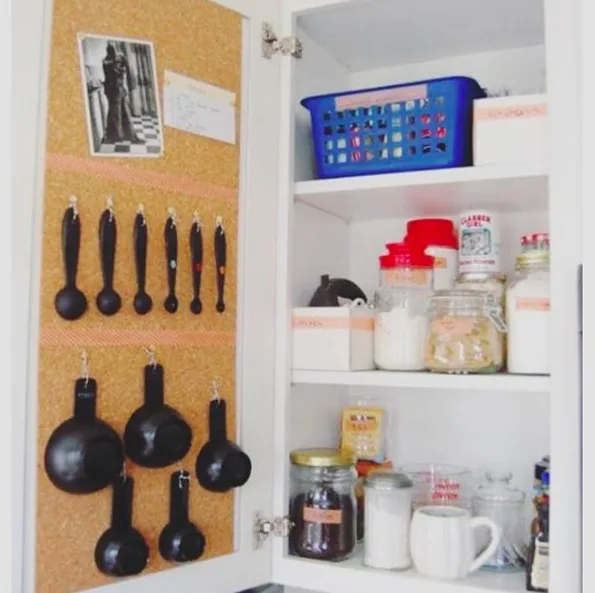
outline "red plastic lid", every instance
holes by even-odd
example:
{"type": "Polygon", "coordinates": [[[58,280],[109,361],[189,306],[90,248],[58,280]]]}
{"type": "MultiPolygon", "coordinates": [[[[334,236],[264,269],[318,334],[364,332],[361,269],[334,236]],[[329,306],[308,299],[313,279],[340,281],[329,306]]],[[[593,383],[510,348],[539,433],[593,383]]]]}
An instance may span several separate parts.
{"type": "Polygon", "coordinates": [[[523,235],[521,239],[521,244],[524,245],[547,241],[549,242],[549,233],[533,233],[531,234],[523,235]]]}
{"type": "Polygon", "coordinates": [[[431,218],[408,220],[405,242],[421,246],[425,249],[429,245],[458,249],[458,244],[454,222],[449,219],[431,218]]]}
{"type": "Polygon", "coordinates": [[[416,246],[410,244],[404,243],[393,243],[385,244],[390,254],[380,256],[379,259],[381,269],[386,269],[402,267],[423,267],[432,268],[434,264],[434,257],[425,254],[421,249],[416,246]]]}

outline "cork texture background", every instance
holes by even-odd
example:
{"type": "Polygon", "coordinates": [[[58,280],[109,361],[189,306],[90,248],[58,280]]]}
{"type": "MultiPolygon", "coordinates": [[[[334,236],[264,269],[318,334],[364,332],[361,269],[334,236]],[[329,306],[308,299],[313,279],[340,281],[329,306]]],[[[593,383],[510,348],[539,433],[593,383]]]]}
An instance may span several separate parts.
{"type": "MultiPolygon", "coordinates": [[[[72,414],[74,381],[81,375],[81,350],[88,352],[90,375],[98,381],[98,415],[122,434],[129,416],[143,401],[143,367],[149,362],[143,347],[155,345],[157,358],[165,370],[165,401],[179,410],[193,427],[193,447],[182,463],[160,470],[139,468],[127,461],[127,470],[135,479],[133,525],[143,533],[152,553],[145,573],[174,568],[158,554],[157,539],[169,516],[169,475],[181,467],[193,473],[196,455],[207,439],[207,412],[212,380],[218,380],[221,396],[228,400],[228,432],[233,439],[235,422],[235,354],[239,148],[242,22],[240,15],[205,0],[178,0],[168,3],[152,0],[128,0],[108,5],[90,0],[54,0],[50,68],[43,223],[38,409],[38,456],[36,590],[40,593],[65,593],[80,591],[112,581],[94,566],[94,548],[101,533],[110,526],[111,488],[92,495],[69,495],[54,488],[43,469],[43,452],[51,432],[72,414]],[[79,32],[151,41],[154,45],[160,102],[162,98],[163,72],[167,69],[236,92],[236,146],[164,127],[164,156],[159,158],[108,158],[90,156],[77,39],[79,32]],[[54,310],[54,296],[64,283],[61,247],[61,221],[71,193],[78,198],[82,234],[77,283],[87,297],[90,306],[81,320],[64,322],[54,310]],[[118,234],[114,284],[123,301],[122,309],[113,317],[105,317],[96,310],[95,298],[102,286],[98,241],[98,224],[108,196],[113,196],[118,234]],[[138,316],[131,305],[136,288],[133,248],[133,223],[139,203],[143,203],[149,230],[147,292],[153,297],[153,309],[147,316],[138,316]],[[165,250],[163,236],[168,207],[175,207],[178,217],[178,268],[176,292],[179,299],[178,313],[171,315],[162,308],[167,291],[165,250]],[[194,317],[188,308],[192,295],[189,241],[192,214],[196,209],[203,222],[204,263],[201,292],[203,314],[194,317]],[[216,293],[213,239],[217,215],[222,215],[227,238],[226,313],[215,312],[216,293]]],[[[203,490],[193,476],[190,488],[190,517],[204,532],[208,544],[203,559],[233,552],[233,494],[214,494],[203,490]]]]}

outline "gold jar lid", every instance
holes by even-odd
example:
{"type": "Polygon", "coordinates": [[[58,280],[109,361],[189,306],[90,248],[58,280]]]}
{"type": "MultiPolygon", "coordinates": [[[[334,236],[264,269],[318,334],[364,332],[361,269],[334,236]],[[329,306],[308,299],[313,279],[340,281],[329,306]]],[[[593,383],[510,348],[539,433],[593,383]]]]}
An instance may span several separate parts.
{"type": "Polygon", "coordinates": [[[354,466],[356,462],[356,457],[353,453],[330,448],[313,448],[309,449],[301,449],[295,450],[290,453],[290,460],[292,464],[296,465],[312,467],[347,467],[354,466]]]}
{"type": "Polygon", "coordinates": [[[489,272],[462,272],[457,275],[456,282],[459,283],[465,283],[484,282],[488,280],[495,280],[500,283],[505,284],[507,280],[507,275],[503,273],[489,272]]]}
{"type": "Polygon", "coordinates": [[[550,260],[549,251],[532,251],[521,254],[517,257],[516,262],[517,268],[522,268],[534,265],[549,265],[550,260]]]}

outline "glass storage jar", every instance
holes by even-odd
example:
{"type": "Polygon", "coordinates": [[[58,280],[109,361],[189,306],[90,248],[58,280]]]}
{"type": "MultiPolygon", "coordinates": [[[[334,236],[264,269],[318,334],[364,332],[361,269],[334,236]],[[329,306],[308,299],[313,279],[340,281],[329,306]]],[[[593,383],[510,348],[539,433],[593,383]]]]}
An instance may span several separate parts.
{"type": "Polygon", "coordinates": [[[501,370],[503,363],[503,334],[506,330],[501,307],[494,297],[489,293],[472,291],[454,290],[450,291],[436,291],[429,299],[429,326],[426,343],[425,360],[426,368],[433,372],[452,373],[492,373],[501,370]]]}
{"type": "MultiPolygon", "coordinates": [[[[491,518],[499,526],[501,533],[500,543],[496,551],[486,562],[482,567],[483,569],[501,571],[522,571],[526,561],[528,527],[524,517],[525,493],[511,486],[512,474],[508,473],[486,472],[485,481],[477,488],[473,498],[473,515],[491,518]]],[[[489,542],[489,533],[480,532],[479,537],[481,547],[485,548],[489,542]]]]}
{"type": "Polygon", "coordinates": [[[356,513],[355,484],[357,476],[355,469],[355,455],[333,449],[301,449],[291,452],[291,495],[289,513],[293,525],[289,537],[289,549],[291,554],[312,559],[335,561],[343,560],[351,556],[356,544],[356,513]]]}
{"type": "Polygon", "coordinates": [[[424,370],[424,360],[425,338],[427,331],[427,302],[432,290],[433,266],[433,257],[402,243],[391,245],[391,253],[380,257],[381,277],[381,285],[375,292],[374,302],[375,314],[374,347],[374,361],[377,367],[384,370],[401,371],[424,370]]]}
{"type": "Polygon", "coordinates": [[[550,275],[549,270],[549,251],[533,251],[524,253],[517,258],[516,273],[507,290],[507,302],[506,315],[508,327],[507,352],[507,364],[509,373],[528,374],[549,374],[550,275]]]}

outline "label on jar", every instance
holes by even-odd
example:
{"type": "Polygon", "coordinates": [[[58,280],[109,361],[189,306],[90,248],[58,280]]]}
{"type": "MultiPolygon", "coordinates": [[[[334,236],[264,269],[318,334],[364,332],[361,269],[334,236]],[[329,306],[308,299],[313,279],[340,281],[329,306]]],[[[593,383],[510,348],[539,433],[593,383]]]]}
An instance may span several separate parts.
{"type": "Polygon", "coordinates": [[[444,316],[432,321],[431,327],[431,331],[436,334],[449,334],[458,336],[470,334],[473,329],[473,318],[464,318],[452,316],[444,316]]]}
{"type": "Polygon", "coordinates": [[[460,272],[499,272],[499,254],[500,248],[499,225],[493,213],[482,211],[472,211],[461,214],[459,221],[459,268],[460,272]]]}
{"type": "Polygon", "coordinates": [[[397,268],[391,269],[383,270],[383,278],[385,283],[392,285],[412,285],[417,286],[430,285],[431,279],[431,270],[420,268],[397,268]]]}
{"type": "Polygon", "coordinates": [[[534,588],[547,590],[549,587],[549,542],[536,542],[535,552],[531,569],[531,584],[534,588]]]}
{"type": "Polygon", "coordinates": [[[305,522],[325,524],[341,524],[342,520],[342,510],[333,510],[323,509],[311,506],[304,505],[303,510],[303,519],[305,522]]]}
{"type": "Polygon", "coordinates": [[[445,269],[447,266],[447,261],[446,257],[436,256],[434,256],[434,269],[445,269]]]}
{"type": "Polygon", "coordinates": [[[380,462],[384,461],[385,457],[383,438],[383,424],[385,417],[385,411],[381,408],[355,406],[344,409],[342,414],[341,431],[341,449],[354,452],[359,460],[368,460],[380,462]]]}
{"type": "Polygon", "coordinates": [[[529,311],[548,312],[550,309],[550,299],[546,298],[534,297],[516,297],[516,310],[523,311],[529,311]]]}

